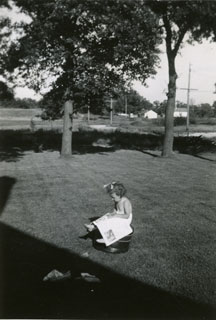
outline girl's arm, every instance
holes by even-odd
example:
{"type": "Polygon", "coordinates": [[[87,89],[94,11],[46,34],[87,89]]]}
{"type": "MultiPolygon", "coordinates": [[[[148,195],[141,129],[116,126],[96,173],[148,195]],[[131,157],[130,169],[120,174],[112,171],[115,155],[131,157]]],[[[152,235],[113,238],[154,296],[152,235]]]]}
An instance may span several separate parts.
{"type": "Polygon", "coordinates": [[[122,210],[114,210],[112,214],[110,215],[117,217],[125,219],[128,219],[130,215],[132,212],[132,206],[130,201],[128,200],[130,199],[125,199],[124,203],[123,201],[123,206],[122,210]]]}

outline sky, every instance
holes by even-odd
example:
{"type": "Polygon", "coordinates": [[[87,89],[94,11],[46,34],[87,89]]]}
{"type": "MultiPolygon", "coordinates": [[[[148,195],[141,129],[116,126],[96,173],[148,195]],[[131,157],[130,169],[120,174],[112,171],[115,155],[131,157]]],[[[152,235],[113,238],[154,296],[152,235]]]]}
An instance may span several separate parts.
{"type": "MultiPolygon", "coordinates": [[[[216,79],[216,43],[211,43],[205,40],[202,44],[191,45],[187,44],[181,49],[181,53],[176,57],[176,69],[178,76],[177,81],[177,85],[176,100],[187,103],[187,90],[183,90],[179,88],[188,88],[189,64],[191,64],[190,85],[190,89],[197,89],[190,91],[190,103],[196,104],[207,103],[212,104],[216,99],[216,93],[214,95],[216,79]]],[[[164,49],[164,53],[160,54],[161,66],[158,70],[154,78],[149,78],[146,83],[148,87],[144,87],[139,81],[134,82],[134,89],[143,97],[152,102],[157,100],[162,101],[166,99],[166,95],[168,83],[168,67],[166,54],[164,49]]],[[[31,97],[35,99],[39,99],[39,96],[35,95],[34,91],[27,88],[17,88],[15,91],[17,97],[31,97]]]]}
{"type": "MultiPolygon", "coordinates": [[[[190,83],[190,88],[195,90],[190,90],[190,102],[196,104],[207,103],[212,104],[216,99],[216,93],[214,95],[216,79],[216,43],[211,43],[208,41],[202,41],[204,43],[191,45],[185,43],[183,48],[180,51],[176,59],[176,70],[178,75],[177,82],[177,87],[176,100],[186,103],[187,101],[187,90],[182,90],[179,88],[188,88],[189,64],[191,64],[190,83]]],[[[134,87],[140,95],[144,96],[148,100],[152,102],[156,100],[162,101],[166,99],[166,95],[168,83],[168,66],[166,52],[165,54],[165,47],[160,57],[161,61],[161,67],[153,79],[149,78],[146,82],[148,86],[147,88],[143,87],[139,82],[136,82],[134,87]]]]}
{"type": "MultiPolygon", "coordinates": [[[[190,103],[198,104],[205,103],[212,104],[216,99],[216,94],[213,93],[216,89],[215,85],[216,81],[216,43],[211,43],[206,40],[201,44],[195,43],[194,45],[184,44],[176,59],[176,70],[178,74],[176,100],[186,103],[187,101],[187,90],[183,90],[179,88],[188,88],[189,63],[191,66],[191,73],[190,88],[195,90],[190,90],[190,103]]],[[[159,70],[157,68],[157,74],[146,81],[147,87],[143,86],[140,82],[135,81],[133,87],[138,93],[148,100],[152,102],[157,100],[162,101],[166,99],[166,95],[168,83],[168,68],[167,59],[165,51],[165,46],[161,47],[162,52],[160,56],[161,61],[159,70]]],[[[24,88],[15,88],[15,96],[21,98],[32,98],[37,100],[41,97],[30,89],[26,87],[24,88]]],[[[22,19],[24,16],[14,10],[9,13],[1,8],[0,11],[0,15],[9,15],[12,20],[15,21],[22,19]]]]}

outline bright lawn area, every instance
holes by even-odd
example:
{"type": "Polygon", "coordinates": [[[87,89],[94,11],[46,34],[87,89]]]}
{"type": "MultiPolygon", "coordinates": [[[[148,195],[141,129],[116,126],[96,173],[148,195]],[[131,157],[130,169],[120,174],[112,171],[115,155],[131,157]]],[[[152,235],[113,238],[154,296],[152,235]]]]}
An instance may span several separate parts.
{"type": "MultiPolygon", "coordinates": [[[[4,316],[16,317],[17,313],[21,317],[71,317],[89,314],[81,309],[77,310],[74,305],[72,309],[61,300],[61,294],[74,297],[73,286],[68,289],[68,283],[60,288],[48,289],[42,286],[42,278],[52,269],[63,266],[69,269],[82,263],[82,271],[96,274],[103,281],[103,274],[106,279],[113,279],[118,275],[130,281],[126,290],[134,290],[134,301],[121,300],[120,292],[117,301],[120,307],[129,311],[128,315],[135,319],[138,314],[143,319],[154,310],[157,316],[157,308],[163,308],[166,299],[158,306],[155,290],[165,297],[166,293],[175,303],[180,315],[185,312],[184,319],[189,315],[182,301],[176,298],[185,298],[192,302],[215,307],[216,295],[216,202],[215,192],[216,188],[216,161],[210,161],[183,154],[176,154],[170,159],[162,159],[156,151],[149,154],[136,151],[120,150],[115,152],[75,155],[71,159],[65,160],[61,159],[58,152],[27,153],[11,162],[2,161],[0,167],[2,198],[2,212],[0,217],[3,245],[0,251],[4,281],[5,295],[3,290],[3,309],[5,304],[4,316]],[[88,222],[90,218],[101,215],[109,211],[113,205],[111,200],[103,189],[103,185],[114,180],[122,181],[126,186],[133,205],[133,225],[135,230],[129,252],[117,255],[108,254],[94,250],[90,239],[85,240],[79,237],[85,234],[83,224],[88,222]],[[31,298],[31,304],[36,306],[34,312],[26,307],[26,314],[23,310],[21,300],[27,298],[28,280],[33,291],[51,294],[53,302],[40,300],[37,294],[31,298]],[[49,302],[51,309],[57,310],[54,315],[44,309],[49,302]],[[135,282],[140,290],[140,296],[136,300],[136,295],[135,282]],[[15,285],[23,287],[23,291],[13,287],[13,280],[15,285]],[[129,309],[133,304],[137,305],[137,309],[129,309]],[[54,289],[58,290],[59,296],[54,295],[54,289]],[[150,300],[152,307],[148,310],[147,306],[150,300]],[[5,278],[9,283],[8,292],[5,278]],[[70,258],[62,258],[65,254],[70,258]],[[88,256],[83,259],[82,254],[88,256]],[[138,311],[138,299],[140,303],[138,311]]],[[[88,304],[96,306],[98,297],[103,294],[99,291],[98,296],[90,299],[88,295],[81,295],[83,308],[88,304]]],[[[111,299],[109,312],[101,308],[98,317],[105,318],[111,314],[116,306],[111,299]]],[[[88,317],[95,315],[92,310],[88,317]]],[[[109,304],[110,295],[106,298],[109,304]]]]}

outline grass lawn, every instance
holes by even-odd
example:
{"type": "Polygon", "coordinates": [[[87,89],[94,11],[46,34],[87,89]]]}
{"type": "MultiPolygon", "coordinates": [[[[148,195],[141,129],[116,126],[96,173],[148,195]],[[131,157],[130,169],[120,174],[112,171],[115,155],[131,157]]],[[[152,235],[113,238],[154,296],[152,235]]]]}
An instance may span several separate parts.
{"type": "Polygon", "coordinates": [[[136,151],[120,150],[115,152],[77,154],[67,160],[59,159],[59,152],[27,152],[11,162],[2,161],[0,171],[1,204],[0,227],[0,280],[3,284],[0,290],[0,318],[118,318],[147,319],[151,318],[192,319],[215,319],[216,283],[216,219],[215,215],[216,203],[215,195],[216,185],[216,162],[177,153],[172,159],[162,159],[155,150],[149,154],[136,151]],[[134,215],[133,224],[135,230],[129,251],[123,254],[113,255],[94,250],[90,239],[79,238],[86,233],[83,225],[92,218],[108,212],[114,205],[103,189],[103,185],[113,180],[121,180],[127,188],[128,195],[132,202],[134,215]],[[45,283],[41,280],[51,269],[71,270],[72,279],[59,283],[45,283]],[[100,284],[89,284],[76,279],[82,271],[97,275],[101,280],[100,284]]]}

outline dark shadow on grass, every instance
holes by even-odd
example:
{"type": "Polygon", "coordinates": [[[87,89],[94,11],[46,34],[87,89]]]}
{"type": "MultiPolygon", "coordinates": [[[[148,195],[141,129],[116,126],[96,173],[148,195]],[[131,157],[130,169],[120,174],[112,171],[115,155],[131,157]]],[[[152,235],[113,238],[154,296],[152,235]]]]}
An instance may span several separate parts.
{"type": "MultiPolygon", "coordinates": [[[[99,153],[104,155],[117,150],[122,149],[137,150],[137,148],[148,149],[153,149],[161,144],[161,138],[152,134],[147,134],[143,135],[135,133],[112,132],[112,133],[101,132],[94,130],[89,131],[79,132],[73,132],[73,154],[99,153]]],[[[28,130],[17,131],[3,130],[1,132],[0,147],[0,160],[9,162],[12,161],[17,161],[23,156],[26,151],[40,152],[47,151],[56,151],[60,152],[61,148],[61,144],[62,134],[56,131],[44,131],[40,130],[35,132],[31,132],[28,130]]]]}
{"type": "Polygon", "coordinates": [[[151,156],[156,158],[160,158],[162,156],[158,155],[157,155],[153,153],[143,150],[137,149],[137,151],[139,151],[143,153],[151,156]]]}
{"type": "MultiPolygon", "coordinates": [[[[39,152],[48,151],[61,151],[57,148],[51,148],[46,149],[41,146],[39,150],[38,147],[32,148],[27,148],[23,147],[21,151],[21,149],[17,150],[17,148],[7,148],[6,150],[0,151],[0,161],[13,162],[19,161],[25,154],[25,152],[30,151],[37,153],[39,152]]],[[[75,154],[82,155],[87,153],[90,154],[96,154],[94,153],[102,154],[104,155],[109,153],[110,152],[114,152],[117,150],[114,148],[108,148],[89,146],[76,146],[74,147],[73,148],[73,155],[77,155],[75,154]]]]}
{"type": "Polygon", "coordinates": [[[92,222],[98,219],[99,218],[101,217],[99,216],[93,216],[95,217],[91,217],[90,216],[89,221],[92,222]]]}
{"type": "Polygon", "coordinates": [[[16,179],[8,176],[2,176],[4,177],[0,177],[0,215],[1,215],[3,211],[9,197],[11,192],[11,190],[13,186],[16,182],[16,179]]]}
{"type": "Polygon", "coordinates": [[[96,146],[88,145],[82,146],[76,145],[74,146],[73,147],[73,154],[77,154],[82,155],[87,153],[92,154],[96,153],[100,154],[104,154],[112,152],[114,152],[118,149],[114,147],[107,148],[107,147],[96,146]]]}
{"type": "MultiPolygon", "coordinates": [[[[78,131],[73,132],[73,144],[72,148],[74,154],[98,153],[107,154],[121,149],[130,150],[137,150],[155,157],[159,157],[153,153],[148,151],[162,150],[163,140],[163,135],[146,133],[128,132],[115,131],[117,132],[102,132],[94,130],[89,131],[78,131]]],[[[18,161],[23,156],[26,151],[40,152],[47,151],[56,151],[60,152],[61,146],[62,134],[57,131],[46,131],[40,130],[33,132],[26,130],[12,131],[14,130],[1,130],[0,149],[0,161],[18,161]]],[[[216,152],[216,146],[212,140],[199,137],[175,137],[173,149],[179,152],[196,156],[205,152],[216,152]]]]}
{"type": "MultiPolygon", "coordinates": [[[[66,318],[97,319],[123,319],[127,318],[136,319],[169,319],[214,319],[216,314],[214,309],[170,294],[121,275],[90,260],[82,258],[76,254],[56,247],[28,235],[4,224],[0,224],[0,256],[1,260],[0,269],[0,318],[43,318],[47,319],[51,318],[62,319],[66,318]],[[50,283],[42,281],[43,277],[53,269],[61,271],[71,270],[72,279],[50,283]],[[94,275],[101,279],[101,283],[89,283],[82,280],[77,280],[81,272],[87,272],[94,275]]],[[[108,255],[108,259],[116,257],[108,255]]]]}
{"type": "Polygon", "coordinates": [[[200,159],[205,160],[216,163],[216,160],[210,159],[206,157],[198,155],[194,155],[194,157],[196,157],[200,159]]]}
{"type": "Polygon", "coordinates": [[[1,148],[0,153],[0,161],[13,162],[19,161],[24,155],[25,150],[24,149],[22,150],[19,148],[13,147],[15,148],[7,148],[3,150],[1,148]]]}

